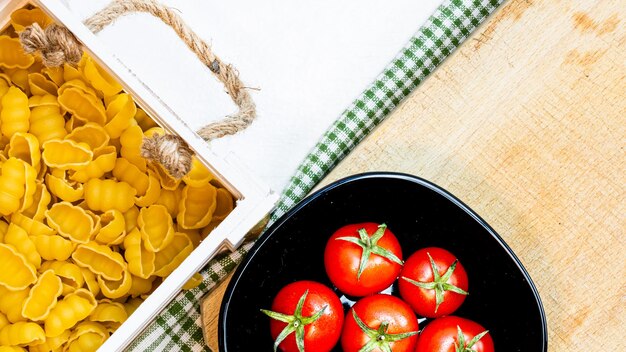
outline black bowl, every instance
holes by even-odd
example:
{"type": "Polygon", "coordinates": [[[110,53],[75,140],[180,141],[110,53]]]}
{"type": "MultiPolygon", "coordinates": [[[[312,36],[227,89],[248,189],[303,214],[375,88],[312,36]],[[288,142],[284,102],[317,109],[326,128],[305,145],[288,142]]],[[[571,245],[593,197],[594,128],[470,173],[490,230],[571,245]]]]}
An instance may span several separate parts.
{"type": "MultiPolygon", "coordinates": [[[[323,255],[326,242],[335,230],[346,224],[370,221],[387,224],[401,242],[404,259],[418,249],[429,246],[443,247],[455,254],[466,269],[469,277],[469,295],[463,304],[454,314],[478,322],[491,332],[497,351],[547,352],[547,329],[544,312],[537,290],[519,260],[498,234],[474,212],[448,192],[429,182],[411,175],[392,173],[367,173],[342,179],[309,196],[271,226],[257,242],[235,273],[224,295],[219,318],[219,351],[227,352],[272,351],[273,343],[269,329],[269,318],[260,312],[261,308],[270,309],[273,298],[284,285],[299,280],[315,280],[333,288],[325,273],[323,255]]],[[[395,285],[390,292],[397,295],[395,285]]],[[[421,328],[429,321],[420,321],[421,328]]],[[[341,351],[339,344],[334,350],[341,351]]]]}

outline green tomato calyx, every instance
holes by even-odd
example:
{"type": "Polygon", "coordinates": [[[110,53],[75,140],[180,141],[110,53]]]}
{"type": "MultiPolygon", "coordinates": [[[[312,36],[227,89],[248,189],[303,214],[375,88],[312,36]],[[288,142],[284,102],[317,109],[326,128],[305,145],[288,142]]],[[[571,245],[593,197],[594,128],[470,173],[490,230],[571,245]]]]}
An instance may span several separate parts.
{"type": "Polygon", "coordinates": [[[304,343],[304,327],[318,320],[327,308],[327,306],[325,306],[313,315],[309,317],[302,316],[302,312],[307,295],[309,291],[307,289],[304,294],[300,298],[298,302],[293,315],[289,315],[268,310],[261,309],[262,312],[271,318],[287,323],[285,327],[277,337],[274,344],[274,351],[277,351],[278,346],[291,334],[295,332],[296,343],[299,351],[301,352],[305,352],[304,343]]]}
{"type": "Polygon", "coordinates": [[[427,253],[429,258],[434,279],[430,282],[424,282],[413,280],[404,276],[401,278],[412,284],[421,288],[426,289],[435,290],[436,305],[435,310],[436,313],[440,305],[444,300],[444,291],[451,291],[463,295],[468,295],[468,292],[460,288],[449,283],[448,282],[456,268],[459,259],[455,259],[454,261],[443,275],[440,275],[436,264],[428,251],[427,253]]]}
{"type": "Polygon", "coordinates": [[[370,328],[360,319],[354,309],[351,309],[353,317],[359,327],[370,339],[364,346],[359,349],[359,352],[369,352],[378,349],[384,352],[392,352],[391,346],[389,344],[392,342],[398,341],[409,337],[418,334],[418,331],[407,332],[405,333],[391,334],[387,333],[389,322],[383,321],[377,329],[370,328]]]}
{"type": "Polygon", "coordinates": [[[359,238],[349,236],[336,238],[336,240],[341,240],[353,243],[361,247],[363,251],[361,257],[357,274],[357,280],[360,280],[360,277],[366,266],[371,254],[376,254],[402,266],[403,265],[403,261],[390,251],[378,245],[378,241],[382,238],[387,228],[386,224],[381,224],[371,237],[364,228],[358,230],[359,238]]]}
{"type": "Polygon", "coordinates": [[[457,335],[458,345],[455,341],[454,345],[455,347],[455,352],[477,352],[473,349],[472,348],[482,337],[488,333],[488,329],[479,334],[473,337],[470,341],[466,343],[464,334],[459,326],[457,324],[457,331],[458,331],[457,335]]]}

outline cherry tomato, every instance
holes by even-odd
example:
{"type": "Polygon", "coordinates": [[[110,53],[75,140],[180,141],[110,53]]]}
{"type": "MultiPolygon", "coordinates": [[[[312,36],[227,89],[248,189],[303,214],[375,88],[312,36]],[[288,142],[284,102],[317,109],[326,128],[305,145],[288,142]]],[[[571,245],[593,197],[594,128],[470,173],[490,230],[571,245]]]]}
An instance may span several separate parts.
{"type": "Polygon", "coordinates": [[[477,323],[470,320],[454,316],[448,316],[446,317],[438,318],[429,323],[423,330],[419,337],[416,352],[494,352],[494,344],[492,338],[486,329],[477,323]]]}
{"type": "Polygon", "coordinates": [[[332,283],[345,294],[358,297],[380,292],[392,284],[398,276],[402,268],[402,251],[398,240],[385,224],[367,223],[360,223],[343,226],[333,234],[327,242],[324,254],[324,260],[326,272],[332,283]]]}
{"type": "Polygon", "coordinates": [[[409,303],[416,313],[421,316],[433,318],[451,314],[459,308],[466,298],[468,286],[467,273],[461,264],[453,254],[444,249],[435,247],[429,247],[417,251],[408,258],[401,273],[398,282],[399,291],[402,298],[409,303]]]}
{"type": "Polygon", "coordinates": [[[284,352],[309,351],[317,351],[321,352],[330,351],[337,343],[340,337],[344,316],[342,304],[336,294],[329,288],[322,284],[312,281],[298,281],[287,285],[280,290],[272,302],[272,311],[260,310],[271,318],[270,329],[272,337],[275,341],[274,350],[278,347],[284,352]]]}
{"type": "Polygon", "coordinates": [[[410,306],[397,297],[383,294],[379,294],[362,298],[352,307],[346,316],[341,337],[341,344],[344,352],[378,351],[413,352],[416,346],[419,328],[417,319],[410,306]]]}

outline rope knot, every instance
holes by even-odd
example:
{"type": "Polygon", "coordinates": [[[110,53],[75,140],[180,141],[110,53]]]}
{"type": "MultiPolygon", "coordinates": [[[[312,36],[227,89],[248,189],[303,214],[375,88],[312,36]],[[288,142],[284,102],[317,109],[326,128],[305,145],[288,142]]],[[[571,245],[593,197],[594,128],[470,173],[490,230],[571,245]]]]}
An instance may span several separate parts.
{"type": "Polygon", "coordinates": [[[160,135],[156,134],[150,138],[144,138],[141,148],[141,156],[151,161],[161,164],[169,173],[173,177],[180,179],[190,171],[192,160],[193,152],[185,141],[181,137],[174,135],[160,135]]]}
{"type": "Polygon", "coordinates": [[[48,67],[56,67],[61,66],[66,62],[72,65],[77,65],[81,58],[82,52],[79,42],[67,28],[54,24],[49,25],[44,31],[36,22],[25,28],[19,35],[23,48],[26,53],[31,53],[40,52],[44,65],[48,67]]]}

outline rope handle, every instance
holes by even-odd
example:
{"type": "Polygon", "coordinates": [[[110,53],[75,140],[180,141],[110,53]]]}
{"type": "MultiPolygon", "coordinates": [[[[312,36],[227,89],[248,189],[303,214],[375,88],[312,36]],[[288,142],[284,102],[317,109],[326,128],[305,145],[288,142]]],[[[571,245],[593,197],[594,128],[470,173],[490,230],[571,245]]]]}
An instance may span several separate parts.
{"type": "MultiPolygon", "coordinates": [[[[239,110],[219,121],[210,123],[196,132],[206,141],[237,133],[250,125],[256,116],[256,107],[243,82],[239,79],[237,70],[231,65],[223,63],[212,51],[209,45],[203,40],[171,9],[153,0],[113,0],[110,4],[87,19],[83,22],[93,33],[97,33],[120,17],[129,14],[139,12],[148,13],[162,20],[166,25],[170,26],[195,54],[224,85],[233,102],[237,105],[239,110]]],[[[22,31],[18,36],[26,53],[40,52],[44,66],[52,67],[60,66],[66,63],[76,66],[82,55],[81,45],[72,33],[67,28],[53,23],[43,30],[36,22],[22,31]]],[[[144,138],[142,146],[142,156],[165,167],[172,176],[180,178],[190,171],[193,152],[183,139],[175,135],[155,136],[151,138],[144,138]]]]}

